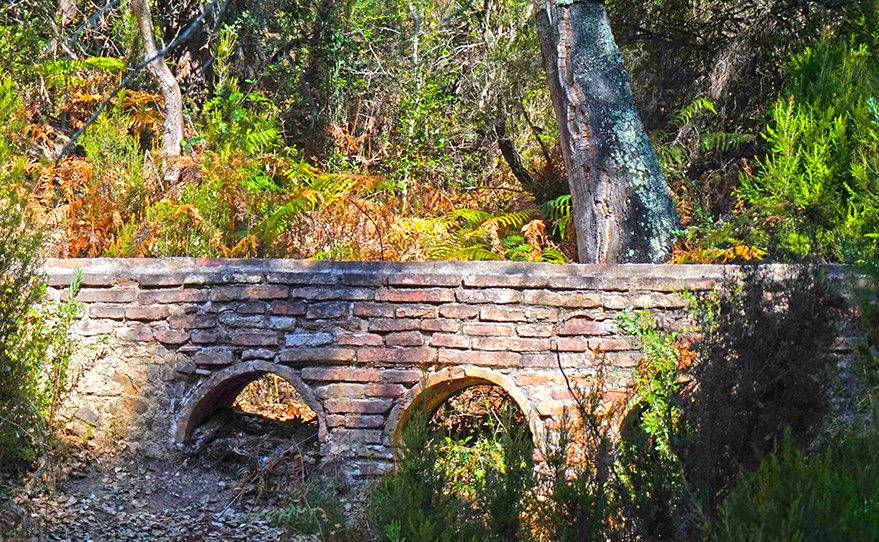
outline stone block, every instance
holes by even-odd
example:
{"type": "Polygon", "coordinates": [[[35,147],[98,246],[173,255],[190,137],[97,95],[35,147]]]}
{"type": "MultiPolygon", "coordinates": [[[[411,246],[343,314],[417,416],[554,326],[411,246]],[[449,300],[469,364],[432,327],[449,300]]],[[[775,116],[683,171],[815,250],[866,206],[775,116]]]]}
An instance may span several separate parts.
{"type": "Polygon", "coordinates": [[[499,275],[472,275],[464,277],[464,286],[470,288],[544,288],[547,284],[548,278],[537,274],[531,275],[499,275]]]}
{"type": "Polygon", "coordinates": [[[452,274],[447,275],[428,273],[397,273],[388,276],[388,285],[393,286],[422,286],[445,287],[457,287],[461,285],[463,276],[452,274]]]}
{"type": "MultiPolygon", "coordinates": [[[[306,367],[302,369],[301,378],[305,380],[327,382],[378,382],[386,371],[381,371],[377,369],[369,369],[350,367],[306,367]]],[[[399,371],[407,373],[410,371],[399,371]]]]}
{"type": "Polygon", "coordinates": [[[608,338],[596,338],[594,339],[589,339],[589,349],[593,351],[600,351],[604,352],[632,350],[634,345],[632,340],[627,338],[620,338],[616,339],[608,338]]]}
{"type": "Polygon", "coordinates": [[[231,336],[231,341],[233,345],[240,346],[275,346],[279,344],[278,334],[273,331],[234,331],[231,336]]]}
{"type": "Polygon", "coordinates": [[[367,327],[369,332],[390,332],[409,331],[421,329],[421,325],[422,321],[420,319],[392,318],[375,318],[368,321],[367,327]]]}
{"type": "Polygon", "coordinates": [[[285,337],[285,345],[288,347],[310,347],[323,346],[331,344],[334,342],[335,338],[331,333],[297,333],[287,334],[285,337]]]}
{"type": "Polygon", "coordinates": [[[384,427],[386,418],[381,415],[357,414],[345,416],[344,424],[346,428],[358,428],[379,429],[384,427]]]}
{"type": "Polygon", "coordinates": [[[450,334],[442,333],[436,333],[431,336],[429,345],[433,347],[440,348],[470,349],[470,337],[465,335],[450,334]]]}
{"type": "Polygon", "coordinates": [[[275,299],[286,299],[290,293],[290,289],[286,286],[280,285],[266,285],[261,284],[257,285],[247,286],[244,290],[244,299],[272,300],[275,299]]]}
{"type": "Polygon", "coordinates": [[[233,352],[229,348],[217,347],[212,347],[208,348],[204,348],[196,352],[193,357],[193,362],[199,366],[223,366],[232,364],[234,360],[233,352]]]}
{"type": "Polygon", "coordinates": [[[191,342],[194,344],[223,344],[229,342],[229,334],[225,330],[217,329],[208,329],[204,330],[196,330],[191,332],[191,342]]]}
{"type": "Polygon", "coordinates": [[[323,301],[345,299],[346,289],[335,287],[318,287],[310,286],[308,287],[301,287],[292,289],[290,293],[291,298],[300,299],[311,301],[323,301]]]}
{"type": "Polygon", "coordinates": [[[133,326],[129,326],[119,327],[115,329],[115,334],[121,341],[136,342],[150,342],[153,338],[153,331],[151,327],[144,325],[137,325],[133,326]]]}
{"type": "Polygon", "coordinates": [[[524,302],[528,304],[537,305],[544,305],[554,307],[577,308],[589,308],[601,306],[601,296],[596,293],[573,292],[540,290],[526,291],[524,295],[524,302]]]}
{"type": "Polygon", "coordinates": [[[184,283],[185,275],[184,273],[169,272],[167,273],[143,274],[138,276],[137,280],[141,287],[155,287],[180,286],[184,283]]]}
{"type": "Polygon", "coordinates": [[[439,310],[439,314],[445,318],[468,319],[475,318],[479,313],[479,308],[464,304],[448,304],[440,307],[439,310]]]}
{"type": "Polygon", "coordinates": [[[138,320],[151,321],[165,319],[170,315],[169,307],[165,305],[149,305],[151,306],[133,307],[126,307],[125,312],[125,318],[129,320],[138,320]]]}
{"type": "Polygon", "coordinates": [[[517,375],[515,380],[517,385],[522,386],[535,386],[558,385],[566,386],[564,375],[557,371],[555,372],[525,373],[517,375]]]}
{"type": "Polygon", "coordinates": [[[215,327],[217,323],[217,316],[212,314],[186,314],[188,315],[173,316],[169,317],[168,321],[171,327],[177,329],[203,329],[215,327]]]}
{"type": "Polygon", "coordinates": [[[537,352],[549,350],[550,344],[550,339],[534,338],[500,337],[474,337],[472,340],[472,349],[477,350],[523,352],[537,352]]]}
{"type": "Polygon", "coordinates": [[[350,362],[355,360],[355,352],[353,349],[339,348],[303,348],[299,349],[286,349],[281,351],[279,357],[280,361],[286,363],[317,362],[350,362]]]}
{"type": "Polygon", "coordinates": [[[158,290],[140,291],[137,296],[138,302],[144,305],[153,304],[202,303],[208,301],[210,294],[208,289],[174,289],[172,290],[158,290]]]}
{"type": "Polygon", "coordinates": [[[263,315],[258,315],[242,316],[230,310],[225,310],[220,312],[218,318],[220,323],[229,327],[242,328],[260,328],[265,326],[266,320],[263,315]]]}
{"type": "Polygon", "coordinates": [[[463,333],[467,335],[478,336],[499,336],[506,337],[513,336],[515,331],[515,326],[510,323],[492,323],[470,322],[465,322],[462,326],[463,333]]]}
{"type": "Polygon", "coordinates": [[[341,398],[337,399],[328,399],[324,401],[324,407],[328,413],[348,413],[371,414],[383,414],[389,411],[393,404],[392,400],[374,398],[372,399],[360,399],[341,398]]]}
{"type": "Polygon", "coordinates": [[[241,303],[234,309],[238,314],[245,315],[252,315],[263,314],[266,312],[267,306],[266,302],[262,301],[253,301],[241,303]]]}
{"type": "Polygon", "coordinates": [[[446,289],[398,289],[394,290],[378,290],[375,294],[375,300],[379,302],[420,303],[447,303],[455,301],[455,291],[446,289]]]}
{"type": "Polygon", "coordinates": [[[332,383],[318,389],[318,397],[325,399],[330,398],[334,399],[345,398],[350,398],[361,399],[365,397],[365,385],[352,383],[332,383]]]}
{"type": "Polygon", "coordinates": [[[269,316],[266,320],[266,327],[275,330],[293,330],[297,325],[297,321],[295,318],[283,316],[269,316]]]}
{"type": "Polygon", "coordinates": [[[254,349],[246,349],[242,351],[241,358],[243,361],[254,360],[273,360],[277,353],[275,350],[267,348],[258,348],[254,349]]]}
{"type": "Polygon", "coordinates": [[[266,282],[271,283],[293,285],[322,285],[326,286],[338,284],[339,275],[334,273],[308,272],[271,272],[266,274],[266,282]]]}
{"type": "Polygon", "coordinates": [[[103,318],[120,320],[124,318],[125,312],[125,306],[120,304],[95,303],[93,304],[87,305],[87,311],[90,317],[95,318],[103,318]]]}
{"type": "Polygon", "coordinates": [[[385,285],[385,276],[381,274],[365,273],[343,273],[341,280],[342,284],[347,286],[364,287],[379,287],[385,285]]]}
{"type": "MultiPolygon", "coordinates": [[[[382,441],[382,431],[373,429],[351,429],[347,428],[337,428],[332,433],[332,438],[333,442],[341,444],[380,444],[382,441]]],[[[364,414],[370,414],[368,412],[364,414]]]]}
{"type": "Polygon", "coordinates": [[[388,346],[422,346],[424,343],[424,337],[419,331],[407,331],[403,332],[399,332],[389,333],[385,338],[385,344],[388,346]]]}
{"type": "Polygon", "coordinates": [[[505,304],[520,303],[523,299],[523,292],[510,289],[498,289],[478,290],[460,290],[456,292],[457,301],[463,303],[485,304],[483,303],[505,304]]]}
{"type": "Polygon", "coordinates": [[[113,321],[105,320],[93,320],[82,320],[77,323],[75,327],[80,334],[84,336],[92,336],[112,333],[116,325],[113,321]]]}
{"type": "Polygon", "coordinates": [[[311,304],[306,307],[305,319],[326,319],[339,318],[347,315],[348,308],[349,304],[344,302],[329,302],[327,303],[317,303],[311,304]]]}
{"type": "Polygon", "coordinates": [[[137,294],[137,290],[133,288],[94,289],[90,288],[85,288],[80,290],[77,296],[78,300],[84,303],[93,303],[97,302],[112,303],[129,303],[135,301],[137,294]]]}
{"type": "Polygon", "coordinates": [[[435,348],[423,347],[398,347],[396,348],[362,348],[357,351],[357,358],[358,362],[369,363],[429,363],[437,360],[437,351],[435,348]]]}

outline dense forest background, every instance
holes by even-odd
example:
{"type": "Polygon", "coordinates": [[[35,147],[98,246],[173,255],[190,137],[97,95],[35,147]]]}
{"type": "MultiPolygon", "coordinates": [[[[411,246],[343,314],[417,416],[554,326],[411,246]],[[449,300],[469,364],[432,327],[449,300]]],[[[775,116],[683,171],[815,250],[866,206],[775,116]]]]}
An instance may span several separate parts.
{"type": "MultiPolygon", "coordinates": [[[[159,152],[164,105],[149,71],[132,72],[144,55],[134,16],[126,2],[21,0],[0,7],[0,110],[5,183],[26,194],[37,218],[54,230],[50,253],[59,256],[211,256],[410,260],[445,258],[574,261],[576,252],[570,219],[570,200],[533,19],[534,4],[527,0],[378,0],[155,1],[152,10],[159,46],[179,42],[167,57],[184,96],[185,128],[184,152],[176,178],[164,179],[159,152]],[[106,98],[107,106],[91,125],[86,123],[106,98]]],[[[673,259],[678,262],[845,260],[877,231],[879,108],[875,99],[879,67],[879,9],[873,0],[765,1],[607,1],[615,37],[623,52],[643,121],[658,152],[685,228],[673,259]]]]}

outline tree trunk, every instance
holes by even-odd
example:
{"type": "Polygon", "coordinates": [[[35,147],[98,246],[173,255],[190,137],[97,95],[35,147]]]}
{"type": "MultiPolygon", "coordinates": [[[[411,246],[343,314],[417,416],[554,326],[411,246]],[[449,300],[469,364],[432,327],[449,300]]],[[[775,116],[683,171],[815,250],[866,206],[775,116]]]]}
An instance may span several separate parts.
{"type": "Polygon", "coordinates": [[[582,263],[662,262],[669,258],[676,238],[674,231],[679,228],[679,219],[657,158],[642,125],[619,50],[612,36],[604,5],[599,2],[583,0],[534,0],[537,8],[536,17],[549,88],[560,132],[560,139],[572,195],[573,221],[577,237],[579,258],[582,263]]]}
{"type": "MultiPolygon", "coordinates": [[[[148,64],[148,69],[157,81],[164,99],[165,111],[165,120],[163,124],[163,140],[162,149],[165,180],[174,182],[179,174],[178,160],[181,153],[181,142],[183,134],[182,96],[178,84],[162,55],[148,64]]],[[[155,57],[159,52],[155,43],[153,25],[149,8],[149,0],[132,0],[132,7],[144,44],[146,61],[155,57]]]]}

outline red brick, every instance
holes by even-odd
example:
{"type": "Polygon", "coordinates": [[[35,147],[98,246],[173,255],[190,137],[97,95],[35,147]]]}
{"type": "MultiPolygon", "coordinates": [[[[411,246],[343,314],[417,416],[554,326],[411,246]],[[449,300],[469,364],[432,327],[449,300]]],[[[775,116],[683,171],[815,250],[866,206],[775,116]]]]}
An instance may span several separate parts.
{"type": "Polygon", "coordinates": [[[395,315],[395,306],[385,304],[381,305],[372,303],[354,303],[353,310],[355,316],[369,318],[377,317],[384,318],[393,318],[395,315]]]}
{"type": "Polygon", "coordinates": [[[517,334],[522,337],[551,337],[553,333],[553,324],[521,324],[516,326],[517,334]]]}
{"type": "Polygon", "coordinates": [[[388,284],[391,286],[425,286],[448,287],[456,287],[462,284],[462,275],[445,275],[417,273],[398,273],[388,276],[388,284]]]}
{"type": "Polygon", "coordinates": [[[462,327],[464,333],[468,335],[485,336],[513,336],[515,328],[513,324],[505,323],[479,323],[465,322],[462,327]]]}
{"type": "Polygon", "coordinates": [[[406,332],[397,332],[388,334],[385,338],[385,344],[388,346],[422,346],[424,343],[424,337],[419,331],[408,331],[406,332]]]}
{"type": "Polygon", "coordinates": [[[365,394],[365,384],[343,383],[332,383],[318,389],[318,396],[324,399],[329,398],[362,398],[365,394]]]}
{"type": "Polygon", "coordinates": [[[497,307],[485,307],[480,310],[480,320],[486,321],[509,322],[522,322],[526,321],[526,315],[524,309],[513,309],[497,307]]]}
{"type": "Polygon", "coordinates": [[[345,335],[340,335],[337,339],[337,344],[340,346],[383,346],[383,341],[381,336],[374,334],[347,334],[345,335]]]}
{"type": "Polygon", "coordinates": [[[184,344],[190,337],[190,332],[171,330],[162,328],[155,331],[155,336],[158,341],[164,344],[170,344],[175,345],[184,344]]]}
{"type": "Polygon", "coordinates": [[[368,321],[368,330],[372,332],[387,332],[406,331],[417,330],[421,328],[421,320],[417,319],[394,319],[379,318],[368,321]]]}
{"type": "Polygon", "coordinates": [[[457,320],[435,319],[426,319],[421,321],[421,329],[430,332],[439,332],[456,333],[461,328],[461,324],[457,320]]]}
{"type": "Polygon", "coordinates": [[[272,314],[282,316],[300,316],[305,314],[305,303],[300,301],[301,302],[276,302],[272,303],[271,310],[272,314]]]}
{"type": "Polygon", "coordinates": [[[491,366],[506,367],[518,366],[522,356],[521,354],[512,352],[485,352],[444,349],[439,351],[439,362],[451,364],[467,364],[491,366]]]}
{"type": "Polygon", "coordinates": [[[564,376],[558,372],[553,373],[531,373],[521,374],[516,376],[516,384],[522,386],[564,385],[567,385],[564,376]]]}
{"type": "Polygon", "coordinates": [[[365,386],[365,396],[376,397],[397,398],[402,396],[406,389],[400,384],[377,384],[369,384],[365,386]]]}
{"type": "Polygon", "coordinates": [[[331,428],[336,427],[340,427],[345,425],[345,420],[346,416],[338,414],[331,414],[325,416],[327,426],[331,428]]]}
{"type": "Polygon", "coordinates": [[[614,351],[619,351],[632,350],[632,341],[625,339],[606,339],[603,338],[599,339],[589,339],[589,349],[595,351],[603,351],[607,352],[614,351]]]}
{"type": "Polygon", "coordinates": [[[429,344],[433,347],[442,348],[449,348],[466,349],[470,348],[470,336],[452,334],[436,333],[431,336],[429,344]]]}
{"type": "Polygon", "coordinates": [[[564,338],[559,338],[554,341],[554,349],[559,351],[578,352],[583,352],[591,350],[588,343],[588,339],[579,337],[566,337],[564,338]]]}
{"type": "Polygon", "coordinates": [[[357,361],[368,363],[425,363],[437,361],[437,350],[433,348],[423,347],[398,347],[396,348],[362,348],[357,351],[357,361]]]}
{"type": "Polygon", "coordinates": [[[636,351],[618,351],[616,352],[607,352],[605,355],[609,364],[615,367],[636,367],[644,357],[643,353],[636,351]]]}
{"type": "Polygon", "coordinates": [[[587,308],[598,307],[601,303],[601,296],[596,293],[568,292],[559,292],[543,290],[538,290],[534,291],[526,291],[524,297],[525,303],[535,305],[545,305],[554,307],[577,308],[587,308]]]}
{"type": "Polygon", "coordinates": [[[508,337],[474,337],[472,341],[472,349],[477,350],[504,351],[521,352],[548,351],[550,346],[550,339],[539,339],[508,337]]]}
{"type": "Polygon", "coordinates": [[[558,335],[585,335],[589,336],[610,334],[616,331],[616,325],[614,321],[610,320],[600,321],[596,321],[584,319],[573,319],[565,322],[559,327],[558,335]]]}
{"type": "Polygon", "coordinates": [[[289,289],[287,286],[277,285],[252,285],[254,286],[249,286],[244,289],[244,297],[247,299],[284,299],[288,297],[289,293],[289,289]]]}
{"type": "Polygon", "coordinates": [[[381,302],[423,303],[447,303],[455,300],[455,292],[452,290],[440,289],[400,289],[396,290],[378,290],[375,295],[375,300],[381,302]]]}
{"type": "Polygon", "coordinates": [[[125,306],[118,304],[95,303],[87,306],[89,315],[94,318],[122,319],[125,314],[125,306]]]}
{"type": "Polygon", "coordinates": [[[407,384],[417,383],[422,379],[423,374],[420,370],[394,369],[383,369],[381,372],[381,379],[383,382],[407,384]]]}
{"type": "Polygon", "coordinates": [[[457,292],[457,298],[460,303],[488,303],[503,304],[518,303],[522,301],[523,295],[521,291],[506,289],[491,289],[487,290],[463,290],[457,292]]]}
{"type": "Polygon", "coordinates": [[[101,302],[112,303],[126,303],[135,301],[137,291],[133,288],[107,289],[93,289],[87,288],[79,291],[77,298],[80,302],[87,303],[101,302]]]}
{"type": "Polygon", "coordinates": [[[137,296],[138,302],[142,304],[165,303],[195,303],[206,302],[209,297],[209,290],[203,289],[178,289],[174,290],[141,291],[137,296]]]}
{"type": "Polygon", "coordinates": [[[301,348],[299,349],[286,349],[281,351],[279,357],[280,361],[288,363],[307,362],[347,362],[354,361],[356,352],[352,349],[338,348],[301,348]]]}
{"type": "Polygon", "coordinates": [[[191,339],[194,344],[216,344],[228,342],[229,338],[229,334],[225,331],[217,329],[211,329],[209,330],[191,331],[191,339]]]}
{"type": "Polygon", "coordinates": [[[301,376],[304,380],[314,381],[335,382],[378,382],[382,375],[382,371],[375,369],[367,369],[348,367],[304,367],[301,376]]]}
{"type": "Polygon", "coordinates": [[[474,275],[464,277],[464,283],[465,287],[486,288],[506,287],[517,288],[541,288],[546,286],[548,280],[546,276],[534,275],[474,275]]]}
{"type": "Polygon", "coordinates": [[[390,410],[393,404],[391,400],[371,399],[328,399],[324,401],[324,407],[328,413],[350,413],[373,414],[382,414],[390,410]]]}
{"type": "Polygon", "coordinates": [[[470,305],[460,304],[448,304],[440,307],[439,312],[441,316],[448,318],[453,318],[466,319],[475,318],[479,313],[479,309],[470,305]]]}
{"type": "Polygon", "coordinates": [[[436,318],[438,314],[438,311],[436,307],[413,306],[405,306],[401,307],[397,307],[394,312],[394,316],[397,318],[436,318]]]}
{"type": "Polygon", "coordinates": [[[169,323],[172,328],[183,329],[201,329],[213,327],[216,325],[217,321],[216,315],[208,314],[200,314],[198,315],[193,315],[173,316],[168,319],[169,323]]]}
{"type": "Polygon", "coordinates": [[[311,304],[307,306],[305,315],[306,319],[324,319],[339,318],[347,314],[348,303],[342,302],[329,302],[327,303],[319,303],[311,304]]]}
{"type": "Polygon", "coordinates": [[[164,305],[151,305],[153,306],[137,307],[127,307],[125,310],[125,317],[130,320],[146,320],[150,321],[155,320],[159,320],[169,317],[170,311],[168,307],[164,305]]]}

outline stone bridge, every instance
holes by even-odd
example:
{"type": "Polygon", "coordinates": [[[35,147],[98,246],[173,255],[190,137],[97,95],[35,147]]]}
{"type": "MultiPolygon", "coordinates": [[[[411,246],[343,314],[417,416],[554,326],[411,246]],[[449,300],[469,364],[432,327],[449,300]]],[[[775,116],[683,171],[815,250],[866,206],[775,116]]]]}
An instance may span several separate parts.
{"type": "Polygon", "coordinates": [[[60,300],[77,267],[84,270],[79,300],[86,306],[76,331],[89,345],[71,366],[72,386],[63,414],[73,430],[86,431],[95,438],[121,440],[151,456],[162,456],[179,447],[216,410],[231,403],[248,383],[269,372],[288,380],[318,417],[320,453],[324,460],[340,460],[349,473],[369,474],[391,465],[394,443],[413,403],[435,407],[454,394],[472,385],[493,384],[502,387],[523,411],[538,445],[572,399],[564,380],[582,381],[595,373],[599,360],[613,367],[610,393],[624,393],[640,355],[630,338],[617,332],[613,316],[628,306],[654,310],[667,327],[685,327],[684,302],[678,292],[711,289],[727,272],[722,266],[564,265],[484,262],[387,263],[172,258],[142,259],[49,260],[45,267],[51,295],[60,300]]]}

